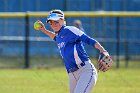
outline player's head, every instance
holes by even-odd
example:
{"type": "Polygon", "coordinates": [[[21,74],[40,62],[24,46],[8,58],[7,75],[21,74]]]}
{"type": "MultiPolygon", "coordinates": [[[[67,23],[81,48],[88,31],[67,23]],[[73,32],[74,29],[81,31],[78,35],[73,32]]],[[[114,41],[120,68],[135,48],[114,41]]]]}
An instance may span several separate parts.
{"type": "Polygon", "coordinates": [[[50,12],[47,18],[47,23],[52,20],[56,21],[62,19],[64,19],[64,13],[60,10],[55,9],[55,10],[50,11],[50,12]]]}
{"type": "Polygon", "coordinates": [[[48,14],[47,21],[46,22],[50,24],[51,28],[56,32],[60,30],[60,29],[65,23],[64,17],[64,13],[60,10],[55,9],[55,10],[50,11],[49,16],[48,14]]]}

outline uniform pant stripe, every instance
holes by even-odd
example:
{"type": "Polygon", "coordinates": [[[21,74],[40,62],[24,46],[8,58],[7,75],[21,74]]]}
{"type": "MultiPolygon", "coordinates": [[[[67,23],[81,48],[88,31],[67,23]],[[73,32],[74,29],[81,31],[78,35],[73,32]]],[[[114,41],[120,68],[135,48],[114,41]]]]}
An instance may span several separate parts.
{"type": "Polygon", "coordinates": [[[84,93],[86,93],[86,91],[90,84],[92,80],[93,76],[93,69],[91,64],[92,72],[92,73],[89,81],[84,91],[84,93]]]}

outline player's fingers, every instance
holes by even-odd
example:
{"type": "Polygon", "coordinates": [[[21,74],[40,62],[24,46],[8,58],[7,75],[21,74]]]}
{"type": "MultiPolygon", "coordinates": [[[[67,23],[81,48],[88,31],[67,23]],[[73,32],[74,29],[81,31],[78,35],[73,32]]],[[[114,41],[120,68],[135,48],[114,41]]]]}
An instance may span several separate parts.
{"type": "Polygon", "coordinates": [[[101,69],[103,72],[105,68],[104,67],[103,65],[101,68],[101,69]]]}
{"type": "Polygon", "coordinates": [[[42,21],[38,20],[36,21],[40,24],[43,24],[42,21]]]}
{"type": "Polygon", "coordinates": [[[100,65],[99,68],[99,70],[102,70],[102,65],[100,65]]]}
{"type": "Polygon", "coordinates": [[[37,21],[40,25],[44,26],[45,25],[41,22],[43,21],[38,20],[37,21]]]}
{"type": "Polygon", "coordinates": [[[109,69],[105,68],[104,67],[103,72],[105,72],[109,69]]]}
{"type": "Polygon", "coordinates": [[[104,69],[104,65],[101,63],[100,62],[99,69],[100,70],[102,71],[104,69]]]}
{"type": "Polygon", "coordinates": [[[102,67],[102,63],[100,63],[102,62],[98,63],[98,68],[100,69],[102,67]]]}
{"type": "Polygon", "coordinates": [[[101,70],[104,72],[107,70],[104,68],[101,70]]]}

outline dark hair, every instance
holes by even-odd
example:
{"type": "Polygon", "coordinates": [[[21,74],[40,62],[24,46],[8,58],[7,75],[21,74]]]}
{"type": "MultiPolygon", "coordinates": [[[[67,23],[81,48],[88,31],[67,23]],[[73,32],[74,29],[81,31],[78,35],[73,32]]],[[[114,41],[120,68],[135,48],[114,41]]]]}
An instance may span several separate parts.
{"type": "Polygon", "coordinates": [[[56,9],[51,11],[50,10],[50,15],[51,13],[55,13],[63,15],[65,14],[60,10],[56,9]]]}

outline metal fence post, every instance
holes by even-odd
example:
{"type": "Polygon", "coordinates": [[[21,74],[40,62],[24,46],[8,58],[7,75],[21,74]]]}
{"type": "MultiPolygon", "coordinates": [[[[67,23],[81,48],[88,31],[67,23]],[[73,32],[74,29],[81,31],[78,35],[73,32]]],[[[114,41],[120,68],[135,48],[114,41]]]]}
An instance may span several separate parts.
{"type": "Polygon", "coordinates": [[[116,37],[117,41],[116,50],[117,51],[116,54],[117,55],[116,59],[117,63],[116,64],[116,68],[119,68],[120,64],[119,66],[120,60],[119,59],[120,47],[119,48],[120,44],[120,29],[118,28],[120,28],[119,24],[120,26],[119,17],[117,17],[116,20],[116,37]]]}
{"type": "Polygon", "coordinates": [[[24,54],[25,58],[25,68],[29,68],[29,19],[28,12],[26,12],[25,21],[25,56],[24,54]]]}
{"type": "Polygon", "coordinates": [[[128,68],[129,61],[129,57],[128,48],[128,41],[126,39],[125,44],[125,67],[128,68]]]}

